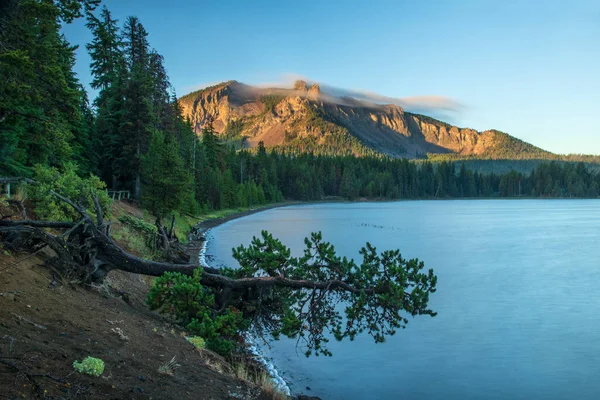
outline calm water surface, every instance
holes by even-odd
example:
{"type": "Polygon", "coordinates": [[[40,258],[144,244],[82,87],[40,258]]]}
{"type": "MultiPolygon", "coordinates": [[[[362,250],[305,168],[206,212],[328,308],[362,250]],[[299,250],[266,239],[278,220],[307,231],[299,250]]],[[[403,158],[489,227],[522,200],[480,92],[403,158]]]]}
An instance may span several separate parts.
{"type": "Polygon", "coordinates": [[[303,248],[303,239],[312,231],[322,231],[324,238],[334,244],[339,254],[357,258],[360,247],[368,240],[380,250],[399,248],[405,258],[418,257],[438,274],[438,291],[431,297],[430,306],[440,314],[434,318],[424,316],[409,320],[409,325],[383,344],[375,344],[370,337],[363,336],[352,342],[331,342],[333,357],[305,357],[295,349],[295,341],[281,340],[266,351],[295,391],[331,399],[600,399],[600,200],[468,200],[464,201],[415,201],[384,203],[351,203],[296,206],[274,209],[229,222],[212,230],[207,252],[214,257],[214,264],[236,265],[231,256],[231,247],[247,243],[264,228],[278,237],[298,255],[303,248]]]}

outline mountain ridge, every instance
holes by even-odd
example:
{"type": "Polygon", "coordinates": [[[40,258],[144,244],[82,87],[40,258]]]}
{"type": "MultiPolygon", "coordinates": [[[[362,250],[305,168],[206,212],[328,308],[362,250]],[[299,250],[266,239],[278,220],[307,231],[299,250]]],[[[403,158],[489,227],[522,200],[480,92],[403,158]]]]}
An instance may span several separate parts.
{"type": "Polygon", "coordinates": [[[304,81],[296,81],[292,89],[255,87],[235,81],[228,81],[182,96],[179,100],[184,116],[190,118],[196,132],[200,132],[210,118],[216,132],[228,138],[238,138],[244,147],[256,147],[261,140],[265,146],[303,152],[333,155],[360,155],[383,154],[394,157],[423,158],[428,154],[443,154],[458,156],[499,159],[508,158],[548,158],[554,154],[500,131],[492,129],[483,131],[458,127],[421,114],[411,113],[394,104],[377,104],[347,97],[336,97],[323,93],[318,84],[308,84],[304,81]]]}

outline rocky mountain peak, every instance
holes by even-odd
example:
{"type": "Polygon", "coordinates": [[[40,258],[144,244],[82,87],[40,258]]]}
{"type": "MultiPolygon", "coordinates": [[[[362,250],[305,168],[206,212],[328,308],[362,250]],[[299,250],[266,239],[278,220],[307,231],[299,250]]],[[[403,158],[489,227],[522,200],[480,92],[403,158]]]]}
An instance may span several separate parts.
{"type": "Polygon", "coordinates": [[[294,84],[294,90],[301,91],[308,91],[308,87],[306,82],[302,80],[296,80],[294,84]]]}
{"type": "Polygon", "coordinates": [[[491,131],[479,132],[475,130],[457,127],[422,115],[405,112],[400,106],[367,103],[351,98],[323,95],[318,84],[299,80],[294,83],[293,89],[252,87],[239,82],[231,81],[193,92],[179,99],[183,114],[190,119],[198,133],[211,118],[216,132],[237,135],[245,147],[256,147],[261,141],[268,147],[308,148],[313,145],[315,150],[325,148],[332,154],[368,154],[365,149],[395,157],[417,158],[429,153],[452,153],[462,156],[497,158],[515,154],[521,158],[550,154],[538,148],[501,132],[491,131]]]}
{"type": "Polygon", "coordinates": [[[316,83],[310,87],[308,91],[310,95],[311,94],[317,96],[321,94],[320,86],[316,83]]]}

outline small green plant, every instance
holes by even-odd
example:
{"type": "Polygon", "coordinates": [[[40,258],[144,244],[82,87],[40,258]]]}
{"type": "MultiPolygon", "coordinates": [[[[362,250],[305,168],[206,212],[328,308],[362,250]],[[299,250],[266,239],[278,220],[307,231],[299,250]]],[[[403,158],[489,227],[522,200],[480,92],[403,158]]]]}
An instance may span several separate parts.
{"type": "Polygon", "coordinates": [[[181,364],[177,364],[175,357],[174,356],[171,360],[162,365],[158,368],[158,372],[162,374],[172,376],[175,369],[179,368],[181,364]]]}
{"type": "Polygon", "coordinates": [[[101,359],[88,356],[81,362],[76,360],[73,364],[74,369],[78,372],[81,373],[97,377],[103,373],[105,365],[101,359]]]}
{"type": "Polygon", "coordinates": [[[186,337],[186,340],[192,344],[197,349],[204,349],[206,344],[203,338],[198,336],[192,336],[190,337],[186,337]]]}
{"type": "Polygon", "coordinates": [[[10,255],[10,252],[6,249],[4,247],[2,243],[0,243],[0,253],[5,255],[8,256],[10,255]]]}

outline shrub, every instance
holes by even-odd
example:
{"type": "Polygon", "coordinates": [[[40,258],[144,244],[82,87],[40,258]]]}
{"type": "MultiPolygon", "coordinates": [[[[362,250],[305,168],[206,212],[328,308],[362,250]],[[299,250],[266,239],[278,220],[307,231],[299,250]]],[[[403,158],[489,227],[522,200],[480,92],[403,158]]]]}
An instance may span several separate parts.
{"type": "Polygon", "coordinates": [[[186,337],[186,340],[192,344],[195,348],[200,349],[204,349],[206,344],[203,338],[198,336],[193,336],[189,337],[186,337]]]}
{"type": "Polygon", "coordinates": [[[192,277],[178,273],[168,272],[157,278],[148,295],[147,302],[151,309],[172,315],[189,332],[204,339],[207,348],[225,356],[229,355],[235,348],[235,343],[239,336],[239,332],[248,327],[248,323],[243,317],[241,312],[232,307],[220,312],[216,312],[214,295],[211,290],[203,287],[200,282],[202,270],[197,269],[192,277]]]}
{"type": "Polygon", "coordinates": [[[77,175],[75,165],[67,164],[62,172],[55,168],[38,165],[35,169],[34,179],[40,184],[30,186],[30,197],[35,205],[35,212],[40,219],[51,220],[79,220],[80,216],[72,207],[55,197],[49,192],[52,190],[64,196],[85,208],[91,216],[95,216],[95,209],[92,194],[96,194],[105,217],[110,217],[110,210],[111,200],[106,191],[106,185],[98,177],[91,175],[87,178],[83,178],[77,175]]]}
{"type": "Polygon", "coordinates": [[[72,364],[74,368],[77,372],[97,377],[103,373],[104,369],[104,363],[101,359],[88,356],[81,362],[76,361],[72,364]]]}
{"type": "Polygon", "coordinates": [[[125,214],[126,215],[118,216],[118,220],[124,224],[129,225],[137,230],[150,235],[156,234],[158,230],[156,226],[136,217],[125,214]]]}

